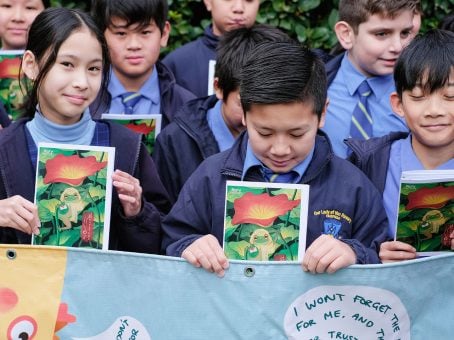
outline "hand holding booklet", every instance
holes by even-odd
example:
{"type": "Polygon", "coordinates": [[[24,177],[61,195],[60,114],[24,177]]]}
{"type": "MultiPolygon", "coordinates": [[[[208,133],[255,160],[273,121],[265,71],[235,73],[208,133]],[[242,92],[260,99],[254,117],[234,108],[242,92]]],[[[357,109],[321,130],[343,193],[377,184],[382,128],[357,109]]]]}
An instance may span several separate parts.
{"type": "Polygon", "coordinates": [[[395,239],[412,245],[416,250],[419,255],[427,256],[437,254],[451,250],[451,235],[454,234],[454,169],[452,170],[433,170],[411,171],[403,172],[401,177],[400,190],[400,196],[398,208],[398,215],[395,239]]]}

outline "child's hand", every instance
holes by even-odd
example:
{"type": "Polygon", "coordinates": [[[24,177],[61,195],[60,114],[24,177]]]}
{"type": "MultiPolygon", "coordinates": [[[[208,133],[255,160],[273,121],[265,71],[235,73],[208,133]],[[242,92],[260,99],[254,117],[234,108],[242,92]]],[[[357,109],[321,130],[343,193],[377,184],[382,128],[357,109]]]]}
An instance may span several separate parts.
{"type": "Polygon", "coordinates": [[[37,206],[31,202],[18,195],[16,195],[5,199],[0,200],[0,227],[11,227],[29,234],[39,235],[40,221],[39,219],[37,206]]]}
{"type": "Polygon", "coordinates": [[[454,250],[454,231],[450,234],[451,242],[451,250],[454,250]]]}
{"type": "Polygon", "coordinates": [[[229,264],[224,252],[217,239],[213,235],[209,234],[196,240],[183,251],[182,258],[183,258],[196,267],[202,267],[210,272],[215,272],[218,277],[223,277],[227,268],[228,268],[229,264]]]}
{"type": "Polygon", "coordinates": [[[112,176],[113,185],[117,190],[119,197],[121,203],[123,208],[124,214],[127,217],[132,217],[137,215],[141,211],[142,201],[142,188],[140,184],[139,180],[127,173],[120,170],[115,170],[112,176]]]}
{"type": "Polygon", "coordinates": [[[356,263],[356,255],[352,248],[347,244],[334,238],[329,235],[321,235],[309,246],[305,253],[302,264],[303,270],[313,273],[321,273],[325,272],[332,273],[340,269],[356,263]]]}
{"type": "Polygon", "coordinates": [[[410,245],[406,243],[398,241],[391,241],[387,242],[383,242],[380,246],[379,257],[383,263],[390,262],[395,262],[399,261],[415,259],[417,255],[416,253],[416,249],[410,245]]]}

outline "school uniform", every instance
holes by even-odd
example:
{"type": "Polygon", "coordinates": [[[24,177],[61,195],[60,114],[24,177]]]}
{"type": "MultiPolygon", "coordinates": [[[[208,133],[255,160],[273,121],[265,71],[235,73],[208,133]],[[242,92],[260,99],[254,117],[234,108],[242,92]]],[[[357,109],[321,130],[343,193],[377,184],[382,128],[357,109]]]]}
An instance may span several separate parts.
{"type": "MultiPolygon", "coordinates": [[[[319,131],[316,140],[312,158],[298,183],[310,184],[307,239],[306,246],[308,246],[323,233],[331,233],[332,218],[336,218],[338,227],[333,236],[350,245],[357,255],[357,263],[379,263],[378,252],[380,243],[385,240],[388,226],[380,194],[364,174],[347,161],[336,157],[333,153],[328,139],[324,133],[319,131]]],[[[186,247],[201,236],[213,234],[222,245],[223,233],[226,180],[265,181],[261,166],[252,166],[243,174],[248,142],[248,133],[243,133],[235,142],[231,149],[212,156],[205,160],[186,182],[177,201],[163,222],[163,248],[168,255],[180,256],[186,247]]]]}
{"type": "MultiPolygon", "coordinates": [[[[171,122],[178,109],[186,102],[194,98],[194,94],[183,88],[175,82],[175,79],[171,71],[159,61],[155,65],[155,69],[150,78],[155,77],[157,78],[151,79],[143,86],[143,94],[147,97],[140,100],[138,105],[137,113],[144,114],[151,114],[158,113],[162,114],[162,129],[171,122]],[[147,111],[142,113],[141,109],[147,111]]],[[[111,90],[114,92],[114,97],[110,91],[105,92],[101,91],[96,99],[90,106],[90,113],[94,119],[100,119],[103,113],[122,113],[121,100],[119,96],[124,89],[115,76],[115,85],[109,85],[111,90]]]]}
{"type": "MultiPolygon", "coordinates": [[[[397,209],[399,198],[400,179],[403,171],[418,170],[425,170],[424,166],[419,160],[413,150],[411,144],[411,133],[394,132],[384,136],[363,141],[349,139],[346,142],[353,152],[348,159],[365,173],[382,194],[384,207],[388,216],[389,224],[389,238],[393,240],[397,219],[397,209]]],[[[437,170],[443,170],[454,169],[454,158],[437,167],[437,170]]]]}
{"type": "Polygon", "coordinates": [[[192,92],[198,97],[204,97],[208,95],[208,87],[209,65],[210,60],[216,60],[216,48],[220,38],[213,33],[212,24],[205,28],[203,35],[194,41],[188,43],[176,49],[170,53],[163,59],[163,63],[171,70],[175,77],[177,83],[192,92]]]}
{"type": "Polygon", "coordinates": [[[213,96],[195,99],[187,103],[182,107],[172,123],[167,126],[158,136],[156,142],[153,157],[161,179],[168,192],[172,202],[176,201],[179,193],[183,185],[204,159],[214,154],[227,149],[231,147],[234,142],[234,137],[228,129],[220,111],[221,103],[214,94],[213,96]]]}
{"type": "MultiPolygon", "coordinates": [[[[350,137],[350,130],[353,112],[359,100],[359,96],[356,92],[360,85],[366,78],[363,74],[359,72],[349,60],[346,52],[334,58],[326,64],[326,70],[329,83],[328,92],[328,97],[330,102],[327,109],[325,125],[322,130],[327,133],[333,146],[334,153],[340,157],[346,158],[348,154],[348,150],[344,140],[350,137]]],[[[395,90],[393,75],[389,75],[367,78],[367,81],[372,91],[367,100],[368,106],[368,112],[371,114],[373,122],[372,127],[372,137],[377,137],[385,135],[392,131],[408,131],[405,120],[394,113],[390,105],[390,96],[395,90]]]]}
{"type": "MultiPolygon", "coordinates": [[[[113,188],[109,244],[109,249],[148,253],[159,253],[161,238],[161,218],[171,209],[167,194],[160,181],[153,162],[141,140],[141,136],[119,125],[108,122],[96,122],[96,125],[91,145],[116,147],[115,167],[130,174],[139,180],[143,190],[142,209],[138,215],[130,218],[123,215],[121,204],[115,189],[113,188]]],[[[36,164],[36,146],[25,125],[29,119],[20,119],[0,134],[0,200],[16,195],[20,195],[33,203],[34,199],[36,164]]],[[[0,227],[0,243],[19,243],[30,244],[31,236],[18,230],[7,227],[0,227]]]]}

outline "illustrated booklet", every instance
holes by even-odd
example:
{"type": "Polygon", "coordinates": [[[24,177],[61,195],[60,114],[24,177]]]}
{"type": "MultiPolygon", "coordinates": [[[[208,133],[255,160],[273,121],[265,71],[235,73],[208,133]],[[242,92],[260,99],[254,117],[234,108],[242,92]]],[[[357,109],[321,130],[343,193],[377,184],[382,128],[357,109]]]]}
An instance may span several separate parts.
{"type": "Polygon", "coordinates": [[[223,248],[228,259],[263,261],[301,261],[304,255],[306,243],[309,186],[301,184],[290,184],[259,182],[227,181],[225,207],[223,248]]]}
{"type": "Polygon", "coordinates": [[[115,121],[115,122],[123,125],[135,132],[139,133],[143,135],[143,141],[149,153],[151,154],[153,153],[155,141],[157,136],[161,130],[162,116],[161,114],[137,114],[132,115],[120,114],[112,114],[108,113],[102,115],[102,119],[115,121]]]}
{"type": "Polygon", "coordinates": [[[19,73],[21,61],[24,51],[22,50],[0,50],[0,99],[13,120],[18,119],[21,113],[21,108],[24,102],[25,97],[20,87],[19,80],[19,73]]]}
{"type": "Polygon", "coordinates": [[[108,250],[112,191],[112,177],[115,155],[115,148],[78,145],[39,143],[38,150],[35,197],[35,203],[38,207],[38,211],[41,224],[40,234],[33,236],[32,243],[38,245],[45,245],[92,248],[108,250]]]}
{"type": "Polygon", "coordinates": [[[398,214],[395,239],[412,245],[421,256],[426,256],[433,255],[448,251],[451,251],[451,240],[450,236],[454,231],[454,169],[452,170],[435,170],[407,171],[402,173],[400,187],[400,198],[398,206],[398,214]]]}

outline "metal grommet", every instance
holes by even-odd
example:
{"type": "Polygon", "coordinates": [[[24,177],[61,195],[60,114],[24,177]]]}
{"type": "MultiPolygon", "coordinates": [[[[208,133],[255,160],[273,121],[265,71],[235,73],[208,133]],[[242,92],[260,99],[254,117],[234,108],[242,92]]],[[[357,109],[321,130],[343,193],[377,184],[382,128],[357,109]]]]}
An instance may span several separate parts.
{"type": "Polygon", "coordinates": [[[255,274],[255,269],[252,267],[245,267],[244,271],[244,275],[247,277],[253,277],[255,274]]]}
{"type": "Polygon", "coordinates": [[[13,249],[9,249],[6,251],[6,255],[8,259],[13,260],[16,258],[17,254],[15,250],[13,249]]]}

